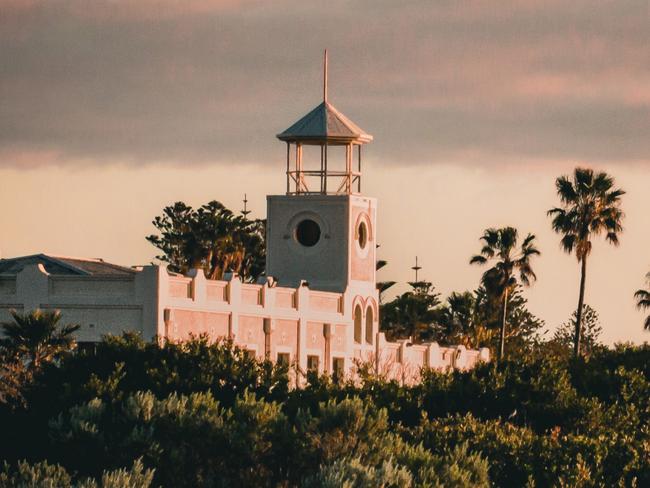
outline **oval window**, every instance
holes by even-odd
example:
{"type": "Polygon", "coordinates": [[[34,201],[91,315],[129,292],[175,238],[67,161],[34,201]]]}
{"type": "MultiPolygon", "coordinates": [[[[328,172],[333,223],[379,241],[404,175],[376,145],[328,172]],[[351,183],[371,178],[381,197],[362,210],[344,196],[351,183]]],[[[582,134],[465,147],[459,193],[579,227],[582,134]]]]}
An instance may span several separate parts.
{"type": "Polygon", "coordinates": [[[357,233],[358,235],[357,237],[358,243],[361,249],[365,249],[365,247],[367,243],[367,228],[365,222],[361,222],[358,227],[357,233]]]}
{"type": "Polygon", "coordinates": [[[312,247],[319,242],[321,234],[320,226],[313,220],[309,219],[304,219],[296,226],[296,240],[302,245],[306,247],[312,247]]]}

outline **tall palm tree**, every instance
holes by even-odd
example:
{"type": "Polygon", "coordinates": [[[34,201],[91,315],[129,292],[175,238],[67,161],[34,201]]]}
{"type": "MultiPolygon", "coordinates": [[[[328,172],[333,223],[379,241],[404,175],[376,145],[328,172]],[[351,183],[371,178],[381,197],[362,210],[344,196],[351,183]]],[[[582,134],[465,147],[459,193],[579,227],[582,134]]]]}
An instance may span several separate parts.
{"type": "Polygon", "coordinates": [[[498,355],[499,362],[504,356],[508,298],[518,285],[517,274],[522,285],[529,286],[537,278],[530,264],[531,257],[542,253],[535,247],[535,236],[529,233],[521,244],[521,248],[517,250],[518,238],[518,231],[512,227],[499,228],[501,229],[489,228],[479,240],[483,241],[483,246],[479,254],[472,257],[469,263],[482,265],[491,261],[495,264],[483,274],[482,282],[488,292],[500,301],[502,308],[498,355]]]}
{"type": "Polygon", "coordinates": [[[51,361],[75,347],[75,341],[72,334],[79,329],[79,325],[59,325],[61,318],[60,311],[50,311],[36,310],[30,313],[22,314],[12,310],[11,315],[14,322],[5,322],[0,324],[4,337],[0,342],[6,351],[15,357],[23,360],[27,360],[30,370],[36,370],[45,362],[51,361]]]}
{"type": "Polygon", "coordinates": [[[621,223],[624,215],[620,207],[623,190],[614,188],[614,179],[605,172],[594,173],[592,169],[577,167],[572,177],[562,176],[556,179],[556,189],[561,201],[561,206],[550,209],[547,214],[553,217],[552,227],[555,232],[562,235],[561,245],[565,252],[575,254],[581,266],[581,275],[574,341],[574,356],[578,357],[580,353],[582,322],[587,266],[587,259],[592,249],[592,239],[604,233],[607,241],[614,245],[619,245],[619,235],[623,229],[621,223]]]}
{"type": "MultiPolygon", "coordinates": [[[[648,289],[641,289],[637,290],[634,296],[637,301],[637,308],[644,310],[650,310],[650,271],[646,276],[649,285],[648,289]]],[[[650,315],[648,315],[644,322],[644,328],[650,331],[650,315]]]]}

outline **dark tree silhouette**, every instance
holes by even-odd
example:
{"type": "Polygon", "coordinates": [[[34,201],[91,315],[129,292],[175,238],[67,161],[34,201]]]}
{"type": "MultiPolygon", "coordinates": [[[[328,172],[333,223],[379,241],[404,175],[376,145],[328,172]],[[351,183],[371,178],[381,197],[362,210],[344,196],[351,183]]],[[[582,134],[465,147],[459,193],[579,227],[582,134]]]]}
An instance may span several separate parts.
{"type": "Polygon", "coordinates": [[[490,295],[497,297],[502,305],[501,326],[497,357],[499,361],[504,357],[506,332],[508,298],[520,282],[525,286],[529,286],[531,282],[535,280],[536,276],[530,264],[530,257],[541,254],[534,244],[535,236],[529,233],[518,251],[517,247],[518,241],[518,231],[511,226],[499,229],[489,228],[480,239],[483,243],[483,247],[478,255],[472,257],[469,263],[483,265],[493,261],[493,266],[484,273],[482,279],[483,286],[490,295]]]}
{"type": "Polygon", "coordinates": [[[185,274],[192,268],[203,269],[208,279],[222,279],[226,272],[236,272],[246,281],[253,281],[263,274],[265,266],[265,220],[249,220],[244,216],[236,215],[219,202],[212,201],[195,210],[181,201],[163,209],[163,215],[155,217],[152,223],[160,233],[145,238],[163,253],[156,258],[168,264],[171,271],[185,274]]]}
{"type": "Polygon", "coordinates": [[[564,176],[557,178],[556,183],[557,194],[561,201],[561,206],[549,210],[548,215],[553,217],[552,226],[555,232],[562,235],[561,244],[564,251],[570,254],[574,253],[581,266],[581,276],[574,337],[574,356],[578,357],[580,353],[582,318],[587,268],[587,259],[592,249],[592,239],[604,233],[607,241],[614,245],[619,245],[619,235],[623,229],[621,223],[624,215],[620,207],[623,190],[614,188],[614,179],[605,172],[594,173],[593,169],[583,168],[576,168],[572,177],[564,176]]]}

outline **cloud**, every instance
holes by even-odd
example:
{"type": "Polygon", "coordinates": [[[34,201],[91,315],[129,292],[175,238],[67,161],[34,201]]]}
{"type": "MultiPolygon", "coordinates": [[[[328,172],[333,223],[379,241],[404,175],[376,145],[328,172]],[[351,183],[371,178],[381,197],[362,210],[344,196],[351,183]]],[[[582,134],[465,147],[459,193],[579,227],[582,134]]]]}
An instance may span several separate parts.
{"type": "Polygon", "coordinates": [[[497,9],[492,1],[402,3],[383,1],[351,2],[336,1],[320,6],[307,2],[198,1],[148,0],[143,2],[11,1],[4,5],[0,26],[0,166],[26,167],[41,164],[107,164],[120,160],[136,165],[164,162],[180,165],[264,162],[283,158],[274,136],[320,101],[320,50],[330,48],[331,100],[376,139],[368,153],[381,163],[403,165],[455,161],[490,164],[504,160],[563,159],[649,163],[650,155],[650,34],[646,1],[567,2],[502,1],[497,9]]]}

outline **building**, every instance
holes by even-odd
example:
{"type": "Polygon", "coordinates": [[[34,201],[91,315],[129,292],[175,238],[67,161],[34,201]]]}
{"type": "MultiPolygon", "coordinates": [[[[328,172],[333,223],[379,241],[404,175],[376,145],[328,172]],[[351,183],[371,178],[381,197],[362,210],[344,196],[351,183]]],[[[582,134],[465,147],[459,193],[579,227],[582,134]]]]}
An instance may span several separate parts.
{"type": "Polygon", "coordinates": [[[422,367],[464,370],[489,359],[489,350],[467,350],[462,346],[442,347],[435,343],[412,344],[408,341],[388,342],[379,330],[379,302],[375,276],[377,199],[362,195],[362,147],[373,139],[328,102],[326,75],[322,103],[276,137],[286,143],[286,195],[267,196],[267,276],[261,284],[243,283],[235,274],[222,281],[207,280],[201,270],[192,270],[188,277],[169,273],[163,265],[126,268],[95,259],[66,258],[43,254],[0,260],[0,320],[8,319],[8,310],[60,309],[66,322],[79,323],[78,341],[98,341],[103,334],[137,331],[147,339],[185,340],[191,335],[208,334],[211,338],[228,337],[257,357],[292,363],[300,373],[311,369],[334,374],[353,374],[358,361],[369,362],[381,375],[406,381],[416,381],[422,367]]]}

